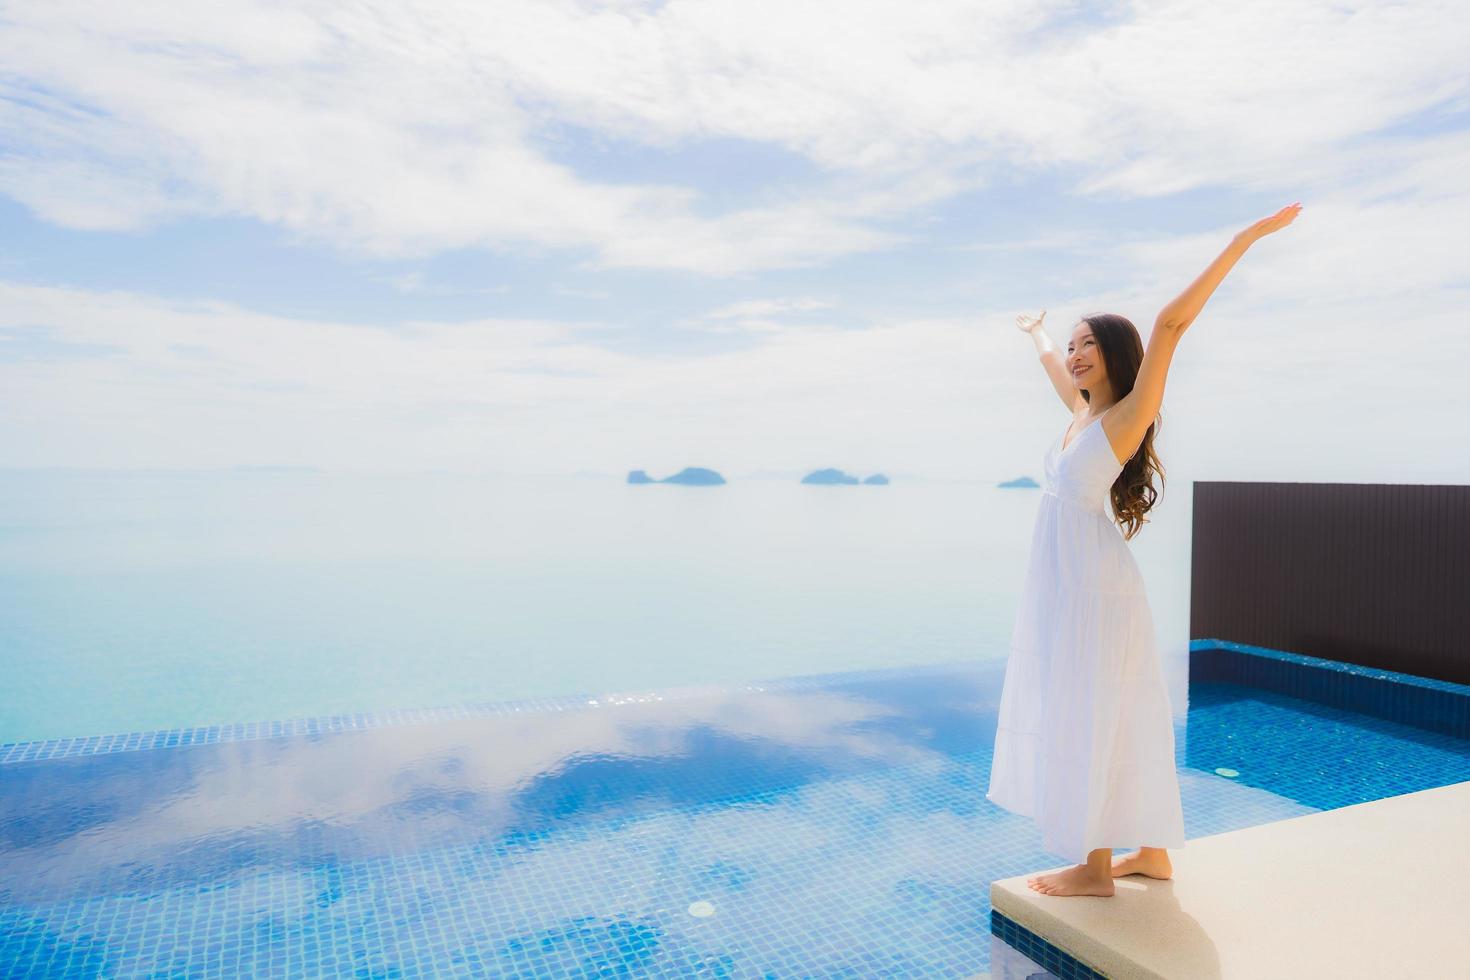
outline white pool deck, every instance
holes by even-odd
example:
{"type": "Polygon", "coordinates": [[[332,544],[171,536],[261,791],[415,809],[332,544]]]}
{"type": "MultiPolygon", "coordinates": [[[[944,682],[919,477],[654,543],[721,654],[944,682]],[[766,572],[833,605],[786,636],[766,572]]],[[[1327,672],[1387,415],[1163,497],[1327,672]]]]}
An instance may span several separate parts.
{"type": "MultiPolygon", "coordinates": [[[[1265,980],[1272,978],[1332,978],[1470,977],[1470,785],[1469,781],[1187,841],[1185,848],[1170,851],[1174,878],[1162,881],[1138,875],[1115,879],[1116,895],[1109,897],[1059,897],[1037,894],[1025,881],[1048,867],[991,884],[993,908],[1112,979],[1265,980]]],[[[1003,964],[992,964],[992,977],[1007,976],[1003,964]]]]}

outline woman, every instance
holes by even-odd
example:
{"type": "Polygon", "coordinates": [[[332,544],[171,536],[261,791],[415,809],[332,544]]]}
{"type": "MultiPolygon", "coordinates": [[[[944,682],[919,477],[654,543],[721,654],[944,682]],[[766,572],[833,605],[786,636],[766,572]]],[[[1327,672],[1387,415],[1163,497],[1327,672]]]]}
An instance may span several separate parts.
{"type": "Polygon", "coordinates": [[[1050,378],[1072,415],[1072,423],[1045,455],[1046,486],[1041,497],[1002,691],[988,800],[1039,822],[1045,850],[1081,861],[1072,868],[1028,879],[1031,888],[1043,894],[1112,896],[1114,877],[1136,873],[1167,879],[1173,874],[1167,849],[1185,844],[1169,701],[1143,581],[1126,542],[1137,533],[1157,498],[1151,476],[1164,473],[1152,445],[1169,366],[1177,344],[1225,275],[1253,242],[1290,224],[1302,208],[1296,202],[1244,229],[1193,283],[1159,314],[1145,350],[1134,324],[1117,314],[1088,315],[1075,326],[1064,357],[1046,336],[1041,317],[1018,316],[1018,326],[1033,337],[1050,378]],[[1114,859],[1111,848],[1140,846],[1140,850],[1114,859]],[[1103,511],[1106,496],[1114,517],[1103,511]]]}

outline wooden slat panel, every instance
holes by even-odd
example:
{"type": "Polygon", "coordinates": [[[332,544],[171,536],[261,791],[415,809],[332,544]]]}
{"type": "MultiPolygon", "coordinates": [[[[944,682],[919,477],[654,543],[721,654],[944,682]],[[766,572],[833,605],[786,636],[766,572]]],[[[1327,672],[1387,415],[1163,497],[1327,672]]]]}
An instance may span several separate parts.
{"type": "Polygon", "coordinates": [[[1470,487],[1453,485],[1255,483],[1195,482],[1191,564],[1190,637],[1221,639],[1470,684],[1470,487]]]}

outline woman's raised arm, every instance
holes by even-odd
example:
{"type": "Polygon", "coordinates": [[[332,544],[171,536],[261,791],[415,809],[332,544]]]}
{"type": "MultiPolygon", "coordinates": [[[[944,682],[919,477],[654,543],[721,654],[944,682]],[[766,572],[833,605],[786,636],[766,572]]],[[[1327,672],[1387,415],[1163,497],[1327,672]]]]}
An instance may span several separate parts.
{"type": "Polygon", "coordinates": [[[1240,257],[1255,241],[1290,224],[1301,210],[1300,202],[1296,202],[1281,209],[1271,216],[1261,219],[1237,234],[1221,254],[1176,298],[1164,307],[1156,319],[1155,328],[1168,327],[1184,330],[1196,318],[1206,302],[1240,257]]]}
{"type": "Polygon", "coordinates": [[[1062,353],[1046,332],[1042,323],[1047,312],[1043,310],[1037,318],[1022,314],[1017,316],[1017,328],[1030,335],[1035,343],[1039,358],[1053,386],[1069,412],[1075,413],[1080,393],[1072,384],[1067,374],[1062,353]]]}
{"type": "Polygon", "coordinates": [[[1129,456],[1136,451],[1148,428],[1155,422],[1161,406],[1170,364],[1181,337],[1219,283],[1250,244],[1290,223],[1300,211],[1300,203],[1293,203],[1269,217],[1256,222],[1235,236],[1231,243],[1183,293],[1161,311],[1146,345],[1145,352],[1131,391],[1120,399],[1112,416],[1113,429],[1109,435],[1114,444],[1129,447],[1129,456]]]}

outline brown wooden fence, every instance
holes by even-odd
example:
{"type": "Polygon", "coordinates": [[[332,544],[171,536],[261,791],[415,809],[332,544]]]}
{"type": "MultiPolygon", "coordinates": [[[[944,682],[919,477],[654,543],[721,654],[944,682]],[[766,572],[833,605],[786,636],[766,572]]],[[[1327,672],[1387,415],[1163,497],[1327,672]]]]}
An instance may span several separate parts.
{"type": "Polygon", "coordinates": [[[1221,639],[1470,685],[1470,485],[1427,485],[1194,482],[1190,637],[1221,639]]]}

